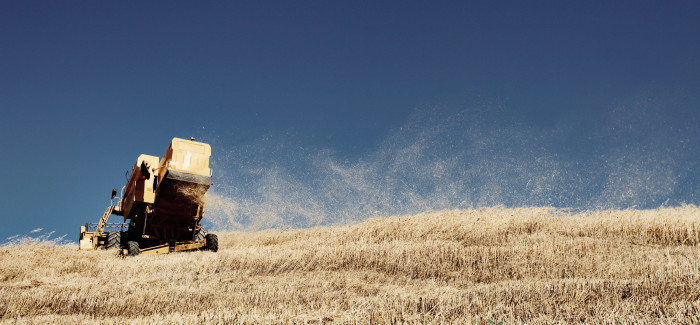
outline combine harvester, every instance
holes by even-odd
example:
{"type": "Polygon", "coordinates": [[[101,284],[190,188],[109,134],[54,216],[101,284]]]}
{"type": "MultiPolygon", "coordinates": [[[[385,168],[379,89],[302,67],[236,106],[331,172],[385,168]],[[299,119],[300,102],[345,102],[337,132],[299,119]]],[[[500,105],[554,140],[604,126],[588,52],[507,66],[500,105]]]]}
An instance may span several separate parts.
{"type": "Polygon", "coordinates": [[[116,204],[117,191],[112,189],[112,201],[98,223],[88,223],[80,228],[79,250],[94,250],[101,247],[122,249],[122,253],[130,255],[147,255],[199,249],[218,250],[218,240],[216,235],[203,229],[200,223],[204,215],[204,195],[212,183],[212,172],[208,165],[212,149],[208,144],[189,140],[174,138],[162,158],[143,154],[139,156],[135,164],[127,174],[127,181],[116,204]],[[124,223],[108,223],[108,217],[113,214],[124,217],[124,223]],[[105,229],[115,229],[105,233],[105,229]],[[91,228],[96,228],[91,232],[87,231],[91,228]]]}

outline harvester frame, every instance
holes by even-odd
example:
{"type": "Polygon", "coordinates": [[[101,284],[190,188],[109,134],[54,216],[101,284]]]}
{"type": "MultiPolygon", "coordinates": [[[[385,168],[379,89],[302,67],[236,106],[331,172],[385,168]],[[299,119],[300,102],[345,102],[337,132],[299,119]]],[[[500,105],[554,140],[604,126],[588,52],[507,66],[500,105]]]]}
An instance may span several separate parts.
{"type": "Polygon", "coordinates": [[[94,250],[100,248],[120,248],[124,255],[147,255],[199,249],[218,250],[218,236],[203,229],[200,222],[204,216],[204,195],[212,184],[211,180],[212,172],[208,165],[211,151],[209,144],[188,140],[174,138],[162,158],[143,154],[139,156],[136,163],[126,174],[127,182],[117,199],[117,189],[112,190],[112,200],[97,224],[84,225],[80,229],[79,250],[94,250]],[[110,215],[123,216],[124,223],[108,223],[110,215]],[[121,231],[103,231],[109,226],[122,227],[121,231]],[[93,232],[88,231],[91,225],[96,228],[93,232]],[[129,229],[123,232],[125,226],[129,229]]]}

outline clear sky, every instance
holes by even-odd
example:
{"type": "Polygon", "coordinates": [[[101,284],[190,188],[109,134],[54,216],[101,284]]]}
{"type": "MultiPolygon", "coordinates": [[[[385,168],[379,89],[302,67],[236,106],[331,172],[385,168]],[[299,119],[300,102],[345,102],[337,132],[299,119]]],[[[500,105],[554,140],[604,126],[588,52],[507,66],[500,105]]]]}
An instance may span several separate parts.
{"type": "Polygon", "coordinates": [[[424,208],[447,208],[498,204],[590,207],[644,207],[698,202],[698,176],[700,104],[700,3],[694,1],[63,1],[1,1],[0,8],[0,140],[2,180],[0,191],[0,240],[41,227],[76,239],[80,224],[97,220],[106,206],[111,189],[124,186],[123,174],[141,153],[161,155],[172,137],[195,137],[214,145],[215,192],[252,205],[283,204],[286,197],[302,206],[321,187],[325,197],[312,203],[327,214],[368,211],[398,213],[424,208]],[[379,194],[388,196],[380,202],[368,202],[379,194]]]}

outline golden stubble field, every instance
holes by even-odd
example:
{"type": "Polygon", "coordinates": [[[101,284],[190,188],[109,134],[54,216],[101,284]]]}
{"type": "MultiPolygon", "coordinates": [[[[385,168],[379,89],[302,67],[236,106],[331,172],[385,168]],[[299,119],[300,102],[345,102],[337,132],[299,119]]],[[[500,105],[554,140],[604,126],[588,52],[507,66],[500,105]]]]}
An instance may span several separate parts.
{"type": "Polygon", "coordinates": [[[598,323],[619,324],[700,324],[700,208],[693,206],[647,210],[611,210],[575,214],[548,208],[496,208],[434,212],[408,216],[373,219],[354,225],[295,230],[246,233],[219,233],[221,251],[119,258],[114,251],[79,252],[76,245],[55,245],[50,242],[0,247],[0,320],[4,323],[33,324],[55,323],[120,324],[324,324],[469,323],[537,324],[598,323]]]}

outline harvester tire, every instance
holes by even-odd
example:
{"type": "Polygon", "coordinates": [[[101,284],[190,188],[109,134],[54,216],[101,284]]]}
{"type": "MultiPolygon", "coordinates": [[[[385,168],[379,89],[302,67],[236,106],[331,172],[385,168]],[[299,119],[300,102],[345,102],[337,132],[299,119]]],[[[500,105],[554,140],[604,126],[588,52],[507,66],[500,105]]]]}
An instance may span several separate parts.
{"type": "Polygon", "coordinates": [[[127,243],[128,255],[130,256],[134,256],[138,255],[140,251],[139,244],[137,241],[128,241],[127,243]]]}
{"type": "Polygon", "coordinates": [[[105,247],[107,249],[116,248],[120,248],[121,246],[121,233],[118,231],[109,231],[107,234],[107,241],[105,247]]]}
{"type": "Polygon", "coordinates": [[[211,251],[213,252],[217,252],[218,250],[218,237],[214,234],[212,233],[208,233],[205,237],[206,241],[206,249],[211,251]]]}
{"type": "Polygon", "coordinates": [[[206,233],[204,229],[203,228],[199,228],[195,235],[193,239],[195,241],[200,241],[204,239],[206,235],[206,233]]]}

